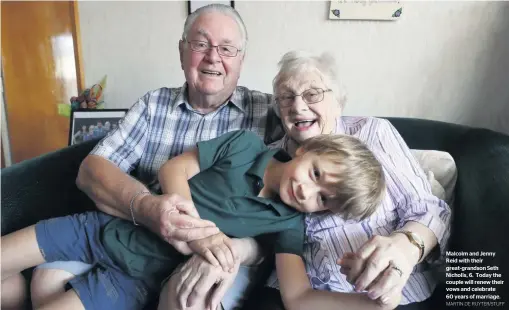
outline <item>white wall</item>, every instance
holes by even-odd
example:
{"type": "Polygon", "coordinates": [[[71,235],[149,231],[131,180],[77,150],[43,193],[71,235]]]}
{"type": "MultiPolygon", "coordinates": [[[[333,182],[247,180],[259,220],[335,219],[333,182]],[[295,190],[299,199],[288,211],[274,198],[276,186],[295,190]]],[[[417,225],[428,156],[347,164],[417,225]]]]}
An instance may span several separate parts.
{"type": "MultiPolygon", "coordinates": [[[[348,93],[348,101],[345,114],[352,115],[404,116],[433,119],[489,128],[509,133],[509,2],[406,2],[400,20],[391,22],[327,20],[329,1],[289,2],[236,1],[235,5],[247,25],[250,39],[248,52],[240,83],[253,89],[271,92],[271,81],[276,72],[276,63],[285,52],[294,49],[304,49],[316,52],[329,51],[335,55],[348,93]]],[[[86,84],[90,85],[98,81],[105,74],[109,75],[106,94],[107,108],[129,107],[139,97],[149,90],[164,86],[179,86],[185,81],[180,66],[177,46],[187,12],[187,2],[99,2],[79,1],[82,47],[86,84]]]]}

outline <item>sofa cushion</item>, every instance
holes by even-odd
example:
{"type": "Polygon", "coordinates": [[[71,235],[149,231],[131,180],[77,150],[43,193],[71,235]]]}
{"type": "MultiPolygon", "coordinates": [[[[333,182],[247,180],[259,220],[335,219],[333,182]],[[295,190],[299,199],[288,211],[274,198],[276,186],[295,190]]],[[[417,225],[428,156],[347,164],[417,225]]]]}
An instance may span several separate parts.
{"type": "Polygon", "coordinates": [[[452,156],[446,152],[434,150],[424,150],[414,149],[410,151],[416,159],[428,178],[431,185],[433,194],[439,198],[445,200],[450,205],[452,205],[454,197],[454,192],[457,176],[457,170],[455,162],[452,156]]]}

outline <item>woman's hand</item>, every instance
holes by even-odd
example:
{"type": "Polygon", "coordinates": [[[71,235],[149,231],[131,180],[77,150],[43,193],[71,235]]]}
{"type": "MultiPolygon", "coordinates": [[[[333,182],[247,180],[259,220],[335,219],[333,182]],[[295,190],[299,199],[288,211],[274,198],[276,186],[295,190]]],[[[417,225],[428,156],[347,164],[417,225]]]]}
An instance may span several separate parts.
{"type": "Polygon", "coordinates": [[[385,304],[397,296],[401,291],[414,267],[417,263],[419,258],[419,250],[414,245],[410,243],[405,235],[399,233],[389,236],[375,236],[368,241],[355,253],[347,253],[337,262],[341,267],[340,271],[347,276],[347,280],[354,286],[356,291],[359,292],[366,290],[369,297],[373,300],[380,299],[381,302],[385,304]]]}
{"type": "Polygon", "coordinates": [[[233,246],[232,240],[223,233],[221,232],[217,234],[203,239],[201,239],[192,241],[188,243],[189,248],[195,253],[199,254],[206,259],[213,265],[217,267],[221,266],[225,272],[233,272],[236,264],[238,264],[239,259],[238,255],[233,246]]]}

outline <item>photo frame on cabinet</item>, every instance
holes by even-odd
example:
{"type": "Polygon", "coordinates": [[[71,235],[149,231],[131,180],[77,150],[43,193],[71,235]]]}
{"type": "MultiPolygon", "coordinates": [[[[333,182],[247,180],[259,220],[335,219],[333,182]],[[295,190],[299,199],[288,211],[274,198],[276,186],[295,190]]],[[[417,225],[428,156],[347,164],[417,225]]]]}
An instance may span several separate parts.
{"type": "Polygon", "coordinates": [[[128,110],[126,109],[101,109],[97,110],[75,110],[71,112],[68,144],[72,145],[91,140],[103,138],[105,136],[110,132],[116,130],[120,122],[126,114],[128,110]]]}

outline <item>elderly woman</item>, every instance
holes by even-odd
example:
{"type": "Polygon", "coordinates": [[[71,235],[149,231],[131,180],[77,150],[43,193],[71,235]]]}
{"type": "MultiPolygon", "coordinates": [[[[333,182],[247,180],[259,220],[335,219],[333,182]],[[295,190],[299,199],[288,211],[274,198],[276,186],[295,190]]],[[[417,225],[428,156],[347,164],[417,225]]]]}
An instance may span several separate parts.
{"type": "MultiPolygon", "coordinates": [[[[335,65],[333,59],[326,55],[318,57],[291,51],[282,57],[278,74],[273,81],[275,108],[286,133],[283,139],[274,144],[293,154],[304,140],[322,134],[347,134],[361,139],[371,150],[383,166],[387,184],[387,195],[375,213],[363,221],[346,220],[329,212],[309,214],[306,220],[307,229],[304,256],[310,285],[301,290],[297,299],[302,298],[301,309],[337,309],[341,306],[352,308],[359,293],[381,306],[397,303],[404,304],[423,301],[430,297],[437,283],[432,274],[432,264],[442,256],[449,233],[450,209],[445,202],[432,195],[430,184],[402,138],[393,126],[386,120],[369,117],[346,117],[341,115],[345,101],[334,71],[335,65]],[[308,291],[323,290],[315,299],[309,299],[308,291]]],[[[170,281],[170,295],[167,288],[163,290],[160,309],[176,308],[175,297],[171,290],[175,288],[170,281]]],[[[274,275],[269,282],[269,287],[278,288],[277,280],[274,275]]],[[[289,308],[288,296],[282,296],[283,303],[289,308]]],[[[257,307],[266,309],[270,306],[265,304],[257,307]]]]}
{"type": "Polygon", "coordinates": [[[386,120],[369,117],[346,117],[341,115],[345,100],[339,88],[333,59],[327,56],[315,57],[295,52],[285,54],[280,62],[280,70],[273,82],[276,110],[280,116],[286,135],[277,145],[293,153],[303,141],[319,134],[346,134],[355,136],[368,145],[384,168],[387,182],[387,193],[386,198],[375,214],[362,222],[346,221],[330,213],[308,215],[307,221],[305,256],[310,283],[313,288],[346,293],[365,291],[371,299],[385,302],[396,294],[402,294],[401,304],[423,301],[431,296],[437,281],[433,278],[430,264],[437,260],[444,251],[449,232],[450,209],[446,203],[431,194],[431,188],[422,170],[411,154],[408,147],[394,127],[386,120]],[[436,252],[431,253],[437,244],[436,252]]]}

